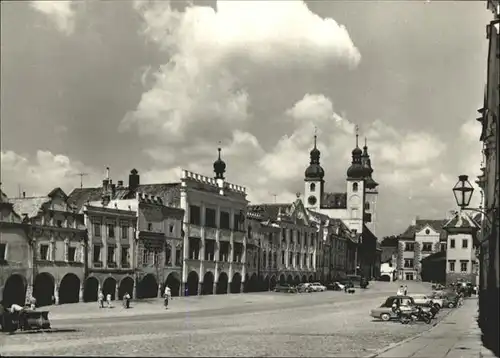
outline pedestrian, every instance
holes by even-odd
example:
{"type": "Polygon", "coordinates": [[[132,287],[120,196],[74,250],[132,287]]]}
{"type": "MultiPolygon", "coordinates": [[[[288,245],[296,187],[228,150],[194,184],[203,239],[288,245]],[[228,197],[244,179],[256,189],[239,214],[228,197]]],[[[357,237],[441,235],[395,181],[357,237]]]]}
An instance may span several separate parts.
{"type": "Polygon", "coordinates": [[[408,290],[407,285],[404,285],[404,295],[407,296],[408,290]]]}
{"type": "Polygon", "coordinates": [[[109,292],[106,296],[107,307],[110,308],[111,308],[111,295],[109,292]]]}
{"type": "Polygon", "coordinates": [[[98,304],[99,308],[104,308],[104,296],[102,292],[103,291],[99,291],[98,296],[98,304]]]}
{"type": "Polygon", "coordinates": [[[403,285],[401,285],[398,290],[396,294],[397,296],[401,296],[404,295],[404,290],[403,285]]]}
{"type": "Polygon", "coordinates": [[[165,287],[164,296],[167,297],[170,301],[171,299],[171,290],[169,286],[167,286],[165,287]]]}
{"type": "Polygon", "coordinates": [[[126,309],[130,308],[130,296],[127,291],[123,297],[123,302],[124,306],[126,309]]]}

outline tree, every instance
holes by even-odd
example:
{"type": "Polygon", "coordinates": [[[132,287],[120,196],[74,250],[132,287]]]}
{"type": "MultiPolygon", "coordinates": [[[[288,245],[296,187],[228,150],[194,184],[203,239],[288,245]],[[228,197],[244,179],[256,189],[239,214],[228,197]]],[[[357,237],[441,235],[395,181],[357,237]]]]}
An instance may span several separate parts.
{"type": "Polygon", "coordinates": [[[382,247],[397,247],[398,245],[399,240],[399,236],[391,235],[393,236],[387,236],[382,239],[381,244],[382,247]]]}

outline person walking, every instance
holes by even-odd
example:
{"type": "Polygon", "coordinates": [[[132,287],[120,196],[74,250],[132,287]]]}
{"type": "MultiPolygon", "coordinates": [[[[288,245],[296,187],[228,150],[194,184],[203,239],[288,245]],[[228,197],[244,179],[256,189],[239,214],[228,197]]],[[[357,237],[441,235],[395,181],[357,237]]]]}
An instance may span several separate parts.
{"type": "Polygon", "coordinates": [[[398,290],[396,294],[397,296],[401,296],[404,295],[404,290],[403,285],[401,285],[398,290]]]}
{"type": "Polygon", "coordinates": [[[111,295],[109,292],[106,296],[107,308],[111,308],[111,295]]]}
{"type": "Polygon", "coordinates": [[[99,291],[98,296],[98,307],[100,308],[104,308],[104,296],[102,292],[103,291],[99,291]]]}
{"type": "Polygon", "coordinates": [[[123,302],[124,308],[128,309],[129,307],[130,309],[130,296],[128,292],[123,296],[123,302]]]}
{"type": "Polygon", "coordinates": [[[404,285],[404,290],[403,288],[404,294],[404,296],[407,296],[408,290],[407,285],[404,285]]]}

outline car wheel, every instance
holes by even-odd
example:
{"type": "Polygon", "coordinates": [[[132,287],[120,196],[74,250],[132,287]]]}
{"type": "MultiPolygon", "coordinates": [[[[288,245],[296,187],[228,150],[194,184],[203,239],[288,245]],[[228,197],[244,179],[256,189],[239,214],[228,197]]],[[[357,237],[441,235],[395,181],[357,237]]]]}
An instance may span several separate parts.
{"type": "Polygon", "coordinates": [[[449,305],[446,307],[450,308],[454,308],[455,304],[454,306],[454,303],[451,302],[447,304],[449,305]]]}
{"type": "Polygon", "coordinates": [[[380,317],[382,321],[389,321],[391,317],[388,313],[382,313],[380,317]]]}

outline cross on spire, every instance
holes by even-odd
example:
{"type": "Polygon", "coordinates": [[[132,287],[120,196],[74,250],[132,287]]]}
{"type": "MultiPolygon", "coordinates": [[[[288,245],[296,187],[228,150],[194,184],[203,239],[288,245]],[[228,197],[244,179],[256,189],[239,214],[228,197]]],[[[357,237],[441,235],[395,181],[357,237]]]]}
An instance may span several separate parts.
{"type": "Polygon", "coordinates": [[[357,125],[355,126],[356,140],[356,147],[358,147],[358,143],[359,131],[359,126],[357,125]]]}
{"type": "Polygon", "coordinates": [[[364,146],[367,147],[367,139],[368,138],[364,137],[364,146]]]}
{"type": "Polygon", "coordinates": [[[218,158],[220,161],[221,157],[221,141],[218,141],[218,146],[219,144],[218,149],[218,158]]]}
{"type": "Polygon", "coordinates": [[[318,147],[317,146],[317,128],[315,125],[314,130],[314,148],[318,147]]]}

